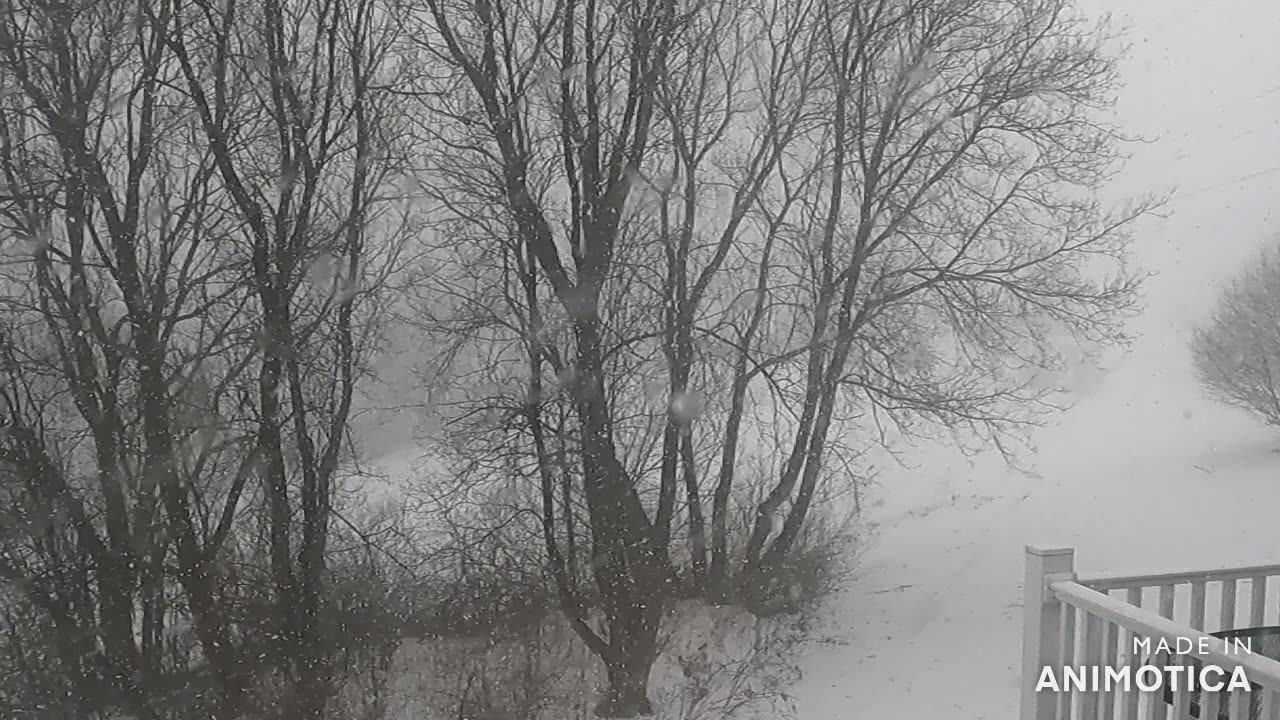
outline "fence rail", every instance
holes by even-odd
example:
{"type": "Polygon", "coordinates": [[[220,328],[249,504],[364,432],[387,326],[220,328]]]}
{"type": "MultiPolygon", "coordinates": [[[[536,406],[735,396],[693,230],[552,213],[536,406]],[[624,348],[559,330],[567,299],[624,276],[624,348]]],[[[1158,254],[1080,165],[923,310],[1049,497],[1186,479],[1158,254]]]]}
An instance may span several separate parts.
{"type": "Polygon", "coordinates": [[[1216,581],[1243,580],[1261,577],[1280,577],[1280,565],[1261,565],[1222,569],[1136,574],[1098,574],[1078,582],[1099,591],[1107,591],[1139,587],[1143,588],[1185,584],[1206,583],[1216,581]]]}
{"type": "Polygon", "coordinates": [[[1258,653],[1262,648],[1243,648],[1207,633],[1264,625],[1271,614],[1280,618],[1280,602],[1269,602],[1268,589],[1280,591],[1280,582],[1268,582],[1273,577],[1280,577],[1280,565],[1255,566],[1215,570],[1077,578],[1072,548],[1026,548],[1021,720],[1280,720],[1280,662],[1258,653]],[[1146,665],[1160,669],[1176,666],[1184,673],[1215,665],[1228,675],[1238,670],[1247,678],[1251,689],[1192,689],[1164,674],[1159,689],[1142,690],[1134,686],[1134,673],[1146,665]],[[1051,668],[1061,690],[1038,689],[1045,668],[1051,668]],[[1112,684],[1102,680],[1122,678],[1126,672],[1129,678],[1112,684]],[[1069,675],[1067,668],[1086,673],[1069,675]]]}

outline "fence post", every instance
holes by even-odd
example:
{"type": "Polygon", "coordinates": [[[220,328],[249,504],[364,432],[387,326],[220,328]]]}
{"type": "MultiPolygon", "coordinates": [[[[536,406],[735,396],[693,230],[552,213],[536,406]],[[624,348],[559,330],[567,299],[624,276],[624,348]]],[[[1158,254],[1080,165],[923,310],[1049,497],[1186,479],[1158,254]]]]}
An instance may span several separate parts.
{"type": "Polygon", "coordinates": [[[1020,720],[1060,720],[1055,718],[1057,696],[1052,692],[1036,693],[1036,686],[1045,665],[1057,665],[1060,660],[1059,635],[1059,601],[1048,592],[1049,583],[1074,577],[1074,548],[1043,548],[1027,546],[1025,550],[1025,574],[1023,588],[1023,611],[1024,617],[1021,691],[1020,720]]]}

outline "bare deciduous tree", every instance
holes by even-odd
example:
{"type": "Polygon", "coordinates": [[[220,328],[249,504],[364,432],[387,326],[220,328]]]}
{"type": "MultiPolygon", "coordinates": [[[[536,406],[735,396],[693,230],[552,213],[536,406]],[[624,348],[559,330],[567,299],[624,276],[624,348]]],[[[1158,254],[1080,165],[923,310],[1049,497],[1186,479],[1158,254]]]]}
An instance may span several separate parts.
{"type": "Polygon", "coordinates": [[[1275,243],[1271,243],[1254,257],[1220,294],[1214,313],[1194,331],[1191,344],[1192,359],[1202,385],[1215,400],[1247,411],[1271,425],[1280,425],[1280,254],[1275,243]]]}
{"type": "Polygon", "coordinates": [[[58,628],[59,652],[86,715],[118,705],[145,719],[164,715],[166,686],[209,696],[208,714],[221,720],[243,717],[262,669],[280,670],[290,689],[275,712],[318,720],[332,694],[332,638],[320,628],[333,486],[345,446],[353,390],[376,325],[380,276],[404,226],[380,210],[396,151],[388,104],[372,88],[386,82],[384,17],[373,3],[319,0],[248,8],[229,3],[40,3],[6,7],[0,22],[0,68],[9,83],[0,114],[6,141],[0,149],[0,172],[11,191],[0,208],[6,231],[25,239],[6,265],[0,403],[5,428],[0,457],[16,532],[5,536],[0,570],[58,628]],[[248,601],[228,559],[246,547],[250,562],[267,555],[276,593],[275,624],[260,628],[236,608],[248,601]],[[188,621],[200,644],[198,678],[183,674],[191,653],[177,653],[171,643],[188,621]],[[256,520],[267,529],[265,547],[255,544],[256,520]]]}
{"type": "Polygon", "coordinates": [[[841,406],[905,430],[912,421],[930,421],[1006,449],[1004,440],[1034,421],[1048,395],[1033,388],[1027,370],[1057,368],[1059,351],[1049,339],[1050,328],[1104,344],[1123,340],[1121,322],[1133,307],[1137,280],[1123,265],[1129,226],[1154,205],[1149,200],[1106,213],[1092,196],[1118,167],[1117,133],[1098,120],[1115,87],[1116,71],[1098,30],[1075,17],[1065,0],[1012,4],[982,0],[917,1],[824,5],[819,11],[824,31],[820,45],[832,84],[823,101],[831,121],[806,144],[822,180],[789,219],[796,252],[788,266],[805,268],[799,290],[784,296],[802,310],[785,316],[802,331],[796,342],[756,363],[796,379],[796,420],[777,483],[761,504],[747,548],[745,580],[783,561],[803,526],[841,406]]]}
{"type": "Polygon", "coordinates": [[[1137,279],[1123,263],[1132,223],[1156,204],[1145,199],[1111,212],[1093,197],[1118,167],[1119,134],[1100,120],[1116,84],[1103,32],[1075,16],[1068,1],[915,0],[856,3],[752,1],[613,3],[428,0],[424,11],[405,10],[418,47],[418,80],[404,90],[423,102],[421,189],[440,204],[426,323],[446,343],[438,358],[460,412],[450,430],[462,488],[501,487],[509,524],[534,509],[563,608],[584,641],[606,662],[612,683],[600,712],[625,717],[650,710],[645,685],[662,605],[675,594],[699,591],[764,608],[776,600],[779,573],[791,557],[836,449],[939,428],[1014,453],[1011,442],[1052,406],[1037,377],[1058,367],[1060,337],[1105,344],[1124,342],[1122,321],[1135,306],[1137,279]],[[755,490],[763,491],[740,538],[730,521],[755,490]],[[751,463],[771,478],[764,488],[747,486],[742,468],[751,463]]]}
{"type": "Polygon", "coordinates": [[[456,72],[469,91],[460,99],[432,104],[432,119],[454,120],[457,131],[434,136],[471,152],[460,162],[442,163],[441,174],[510,210],[493,227],[505,226],[517,240],[506,249],[508,267],[520,269],[512,290],[531,300],[526,335],[533,364],[527,414],[543,483],[544,511],[553,485],[548,439],[542,428],[538,298],[543,282],[567,314],[573,333],[573,405],[578,430],[574,436],[590,530],[593,573],[609,629],[603,633],[591,628],[571,587],[549,514],[544,516],[547,547],[568,614],[580,636],[606,663],[611,685],[599,712],[614,717],[652,712],[646,689],[666,594],[675,583],[675,571],[620,452],[607,390],[609,385],[606,286],[615,272],[626,205],[637,175],[651,148],[658,110],[656,89],[687,21],[670,1],[608,5],[567,3],[535,4],[427,2],[424,26],[431,34],[422,47],[456,72]],[[563,237],[545,203],[547,191],[568,197],[563,237]],[[469,178],[460,164],[474,160],[476,170],[469,178]],[[542,121],[543,110],[552,110],[555,121],[542,121]]]}

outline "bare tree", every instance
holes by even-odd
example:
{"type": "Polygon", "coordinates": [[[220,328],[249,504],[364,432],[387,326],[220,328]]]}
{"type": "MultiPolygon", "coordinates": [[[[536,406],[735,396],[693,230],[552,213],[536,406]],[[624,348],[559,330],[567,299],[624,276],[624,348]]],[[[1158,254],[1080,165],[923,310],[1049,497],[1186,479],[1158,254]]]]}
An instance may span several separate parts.
{"type": "MultiPolygon", "coordinates": [[[[138,684],[148,660],[138,657],[138,648],[156,650],[151,638],[137,639],[133,625],[135,587],[144,587],[144,633],[154,633],[161,614],[154,571],[174,544],[184,565],[180,577],[212,666],[231,697],[239,691],[228,628],[219,612],[215,580],[209,573],[186,485],[178,481],[177,398],[187,393],[187,378],[174,373],[188,324],[218,326],[226,298],[220,292],[201,292],[225,270],[218,251],[205,242],[212,222],[196,210],[208,191],[205,174],[184,172],[171,145],[156,138],[175,126],[164,81],[161,41],[125,7],[45,5],[7,9],[0,25],[0,59],[14,90],[6,100],[3,169],[13,196],[3,209],[8,230],[26,239],[6,296],[11,322],[4,332],[6,440],[4,459],[25,488],[20,506],[28,517],[67,518],[45,528],[64,536],[27,534],[26,556],[12,566],[18,579],[39,577],[39,566],[58,575],[76,571],[96,592],[73,604],[67,576],[58,588],[32,594],[67,631],[80,622],[100,638],[106,675],[140,715],[152,714],[138,684]],[[100,502],[105,520],[99,529],[94,506],[100,502]]],[[[97,666],[92,634],[77,647],[66,645],[66,667],[97,666]]],[[[216,356],[235,341],[217,333],[205,351],[216,356]]]]}
{"type": "Polygon", "coordinates": [[[404,228],[403,219],[380,212],[396,153],[389,105],[375,97],[374,85],[386,82],[384,16],[369,2],[272,3],[249,11],[234,4],[106,3],[91,1],[6,7],[0,25],[0,69],[10,84],[1,109],[0,170],[10,191],[0,206],[6,230],[24,239],[6,264],[0,405],[5,425],[0,457],[19,532],[6,537],[0,568],[59,629],[63,664],[83,690],[101,679],[114,692],[106,699],[82,692],[85,712],[122,704],[142,718],[161,714],[161,691],[190,659],[173,653],[174,625],[190,621],[199,642],[203,676],[213,679],[210,716],[228,720],[246,713],[258,669],[274,665],[289,676],[285,717],[320,718],[332,693],[331,643],[320,628],[333,490],[362,359],[377,329],[379,280],[404,228]],[[252,528],[263,505],[278,624],[255,628],[239,615],[229,555],[255,543],[252,528]]]}
{"type": "Polygon", "coordinates": [[[1248,411],[1270,425],[1280,425],[1280,251],[1276,243],[1270,243],[1237,274],[1220,294],[1213,314],[1193,332],[1191,344],[1192,359],[1202,385],[1215,400],[1248,411]]]}
{"type": "Polygon", "coordinates": [[[1123,264],[1131,224],[1156,204],[1145,200],[1107,213],[1092,196],[1118,167],[1117,132],[1098,121],[1116,85],[1115,64],[1102,48],[1104,37],[1061,0],[1011,4],[981,0],[918,0],[824,5],[820,11],[824,36],[820,45],[830,75],[829,122],[809,147],[823,179],[789,221],[804,238],[789,266],[804,268],[802,290],[788,296],[801,311],[787,318],[802,330],[796,341],[755,364],[797,379],[795,422],[777,484],[762,502],[746,550],[745,580],[785,559],[805,520],[823,467],[825,451],[842,405],[908,431],[911,420],[928,420],[1009,451],[1005,441],[1033,422],[1049,398],[1032,383],[1034,371],[1057,369],[1060,357],[1049,331],[1105,344],[1124,340],[1121,322],[1134,306],[1137,278],[1123,264]]]}
{"type": "Polygon", "coordinates": [[[1124,263],[1130,225],[1156,204],[1143,200],[1110,212],[1093,195],[1118,167],[1119,133],[1098,119],[1116,85],[1102,30],[1075,17],[1067,0],[1012,4],[987,0],[603,3],[428,0],[424,11],[405,10],[419,52],[416,81],[404,89],[423,103],[421,189],[440,204],[425,322],[447,342],[436,359],[459,413],[451,427],[459,490],[502,487],[511,523],[535,509],[561,605],[580,635],[610,669],[611,689],[599,712],[624,717],[651,710],[645,688],[663,603],[678,592],[709,590],[713,596],[763,606],[777,593],[777,574],[791,557],[836,449],[939,428],[1015,454],[1014,440],[1053,405],[1036,381],[1061,363],[1054,337],[1106,344],[1124,342],[1122,322],[1134,306],[1137,280],[1124,263]],[[768,481],[740,538],[731,521],[753,492],[742,469],[755,463],[768,481]]]}
{"type": "Polygon", "coordinates": [[[382,63],[389,41],[380,10],[374,3],[330,1],[291,3],[272,1],[252,10],[232,2],[201,4],[200,11],[178,16],[169,41],[223,187],[245,226],[253,289],[261,323],[253,455],[261,470],[268,513],[271,576],[275,585],[280,634],[293,667],[295,709],[285,715],[319,719],[333,691],[331,657],[319,626],[334,478],[345,438],[362,344],[354,306],[362,280],[377,279],[367,268],[369,228],[378,220],[370,214],[394,156],[393,132],[373,87],[388,80],[382,63]],[[298,529],[295,525],[290,477],[297,477],[298,529]]]}
{"type": "MultiPolygon", "coordinates": [[[[517,238],[506,250],[507,266],[521,268],[514,288],[530,301],[531,342],[537,343],[538,295],[543,282],[570,319],[574,341],[573,398],[576,456],[581,459],[581,481],[587,505],[595,581],[609,629],[601,634],[591,627],[574,595],[553,535],[547,534],[547,547],[568,614],[578,634],[607,665],[611,688],[599,711],[610,717],[652,713],[646,689],[666,594],[675,583],[675,571],[619,452],[608,395],[607,340],[602,297],[615,268],[625,208],[637,172],[650,151],[658,111],[656,88],[685,24],[675,4],[666,0],[613,6],[570,2],[543,5],[473,4],[429,1],[423,26],[431,33],[422,48],[456,71],[469,90],[464,100],[433,104],[432,113],[457,122],[457,142],[480,162],[471,178],[454,171],[461,162],[441,168],[510,210],[509,228],[517,238]],[[552,183],[570,197],[565,237],[560,238],[542,197],[552,183]],[[556,121],[541,123],[538,85],[546,88],[550,77],[556,121]],[[543,176],[541,164],[555,158],[554,180],[543,176]]],[[[554,479],[540,411],[542,348],[530,350],[532,366],[527,417],[542,474],[544,511],[554,479]]],[[[548,534],[554,529],[553,518],[543,515],[548,534]]]]}

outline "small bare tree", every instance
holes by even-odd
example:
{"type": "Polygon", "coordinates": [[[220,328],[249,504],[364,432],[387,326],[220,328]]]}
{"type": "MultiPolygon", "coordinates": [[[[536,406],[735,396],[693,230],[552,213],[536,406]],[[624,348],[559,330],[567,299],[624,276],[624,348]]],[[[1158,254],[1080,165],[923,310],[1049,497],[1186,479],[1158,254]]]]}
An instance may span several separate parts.
{"type": "Polygon", "coordinates": [[[1220,294],[1213,314],[1194,330],[1191,342],[1192,361],[1201,383],[1212,399],[1247,411],[1272,426],[1280,426],[1280,244],[1273,241],[1255,255],[1220,294]]]}

